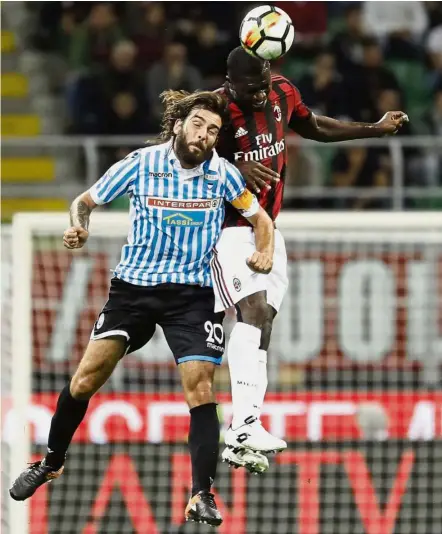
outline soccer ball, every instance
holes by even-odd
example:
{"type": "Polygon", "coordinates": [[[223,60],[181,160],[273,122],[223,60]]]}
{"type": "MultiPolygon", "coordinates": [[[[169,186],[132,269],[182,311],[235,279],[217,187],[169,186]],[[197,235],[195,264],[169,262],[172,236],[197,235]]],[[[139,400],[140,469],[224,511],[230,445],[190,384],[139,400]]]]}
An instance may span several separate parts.
{"type": "Polygon", "coordinates": [[[240,39],[242,47],[250,54],[263,60],[277,59],[286,53],[290,48],[294,39],[294,28],[290,18],[284,11],[277,7],[268,5],[264,5],[253,9],[246,15],[241,24],[240,31],[240,39]]]}

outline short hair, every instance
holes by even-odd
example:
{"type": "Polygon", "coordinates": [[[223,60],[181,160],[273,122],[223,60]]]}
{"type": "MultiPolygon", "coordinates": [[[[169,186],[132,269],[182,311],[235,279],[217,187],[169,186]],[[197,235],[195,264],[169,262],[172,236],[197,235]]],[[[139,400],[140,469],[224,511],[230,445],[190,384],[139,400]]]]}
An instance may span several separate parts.
{"type": "Polygon", "coordinates": [[[237,80],[245,76],[258,76],[262,73],[264,69],[269,68],[269,62],[255,57],[246,52],[241,46],[240,46],[231,51],[227,59],[227,72],[230,79],[237,80]]]}
{"type": "Polygon", "coordinates": [[[160,138],[163,143],[174,137],[173,130],[176,120],[185,120],[193,109],[205,109],[219,115],[223,124],[226,120],[227,110],[227,101],[220,93],[209,91],[196,91],[192,93],[182,91],[166,90],[159,96],[165,107],[162,120],[160,138]]]}

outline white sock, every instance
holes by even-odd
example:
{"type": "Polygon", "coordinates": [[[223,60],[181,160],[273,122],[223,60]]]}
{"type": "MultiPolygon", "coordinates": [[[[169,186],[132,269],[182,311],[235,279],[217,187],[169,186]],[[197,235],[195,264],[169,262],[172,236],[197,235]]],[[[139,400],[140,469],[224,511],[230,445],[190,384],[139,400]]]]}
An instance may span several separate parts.
{"type": "Polygon", "coordinates": [[[254,415],[254,404],[256,397],[256,391],[258,380],[258,352],[260,343],[261,333],[259,328],[239,322],[234,327],[230,336],[228,351],[228,360],[231,382],[233,413],[232,428],[235,429],[244,424],[245,419],[254,415]]]}
{"type": "Polygon", "coordinates": [[[267,374],[267,351],[260,349],[258,351],[258,376],[254,402],[254,415],[259,419],[260,419],[262,407],[263,405],[268,383],[267,374]]]}

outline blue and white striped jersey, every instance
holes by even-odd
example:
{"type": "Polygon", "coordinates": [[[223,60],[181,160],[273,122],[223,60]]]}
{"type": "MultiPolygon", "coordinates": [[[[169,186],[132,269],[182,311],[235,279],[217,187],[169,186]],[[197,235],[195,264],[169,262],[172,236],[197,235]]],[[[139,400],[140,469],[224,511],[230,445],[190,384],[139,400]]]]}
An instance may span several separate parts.
{"type": "Polygon", "coordinates": [[[220,235],[224,214],[224,199],[231,203],[245,191],[245,182],[238,170],[214,151],[212,158],[194,169],[183,169],[173,150],[171,141],[163,144],[139,149],[113,165],[89,191],[95,204],[105,204],[127,193],[130,198],[130,213],[131,225],[127,242],[123,247],[120,261],[115,270],[115,276],[135,285],[149,286],[165,283],[174,283],[212,286],[210,264],[213,249],[220,235]]]}

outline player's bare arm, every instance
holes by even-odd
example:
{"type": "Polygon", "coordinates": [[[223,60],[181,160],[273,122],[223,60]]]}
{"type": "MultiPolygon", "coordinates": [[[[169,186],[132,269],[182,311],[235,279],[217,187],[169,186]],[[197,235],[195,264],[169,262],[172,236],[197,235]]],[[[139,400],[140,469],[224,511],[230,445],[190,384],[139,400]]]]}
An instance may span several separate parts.
{"type": "Polygon", "coordinates": [[[358,139],[375,138],[396,134],[405,122],[408,122],[408,117],[403,111],[392,111],[387,113],[377,123],[366,123],[343,121],[337,120],[330,117],[312,114],[308,120],[304,121],[293,121],[288,125],[300,135],[305,138],[321,142],[334,142],[358,139]]]}
{"type": "Polygon", "coordinates": [[[272,185],[274,185],[280,181],[280,177],[278,173],[258,162],[253,161],[236,162],[235,166],[238,168],[252,191],[259,194],[264,189],[270,189],[272,185]]]}
{"type": "Polygon", "coordinates": [[[70,222],[71,226],[64,232],[63,239],[64,246],[69,249],[82,248],[86,242],[89,236],[89,232],[88,232],[90,216],[91,212],[98,206],[93,200],[89,192],[87,191],[77,197],[72,203],[70,209],[70,222]]]}
{"type": "Polygon", "coordinates": [[[267,274],[271,272],[273,266],[274,244],[274,225],[272,220],[261,206],[257,214],[251,217],[247,217],[247,219],[253,226],[255,235],[256,247],[256,252],[246,261],[250,269],[258,273],[267,274]]]}
{"type": "Polygon", "coordinates": [[[247,259],[247,263],[250,269],[258,273],[267,274],[271,271],[273,265],[274,243],[274,226],[273,222],[267,213],[258,203],[257,199],[251,192],[246,189],[239,197],[232,201],[232,204],[252,225],[254,229],[256,246],[256,251],[251,257],[247,259]]]}

